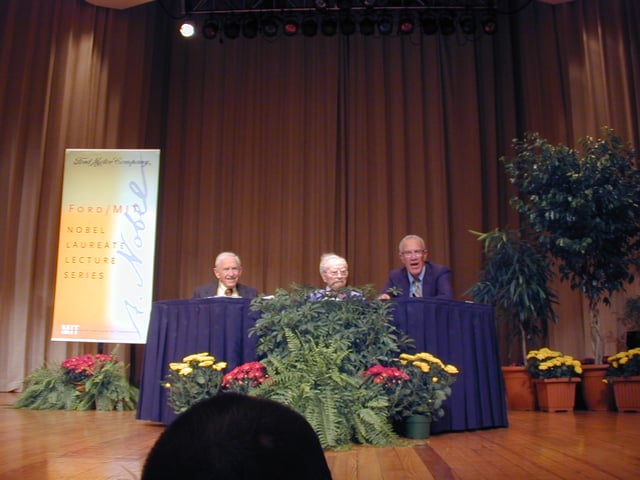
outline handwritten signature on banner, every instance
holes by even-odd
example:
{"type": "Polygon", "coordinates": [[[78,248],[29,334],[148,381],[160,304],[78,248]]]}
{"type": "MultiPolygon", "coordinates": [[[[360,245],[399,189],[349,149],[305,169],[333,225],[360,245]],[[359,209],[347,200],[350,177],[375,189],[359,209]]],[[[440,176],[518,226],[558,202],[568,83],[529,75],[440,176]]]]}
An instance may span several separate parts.
{"type": "MultiPolygon", "coordinates": [[[[121,232],[121,249],[116,253],[124,258],[137,280],[136,286],[143,290],[145,286],[145,276],[141,273],[145,270],[144,259],[137,253],[145,250],[145,238],[144,233],[147,228],[145,221],[148,211],[148,191],[145,168],[151,162],[140,162],[140,181],[130,181],[128,185],[130,190],[139,201],[135,203],[136,207],[130,211],[125,212],[125,217],[129,224],[130,228],[127,235],[121,232]]],[[[144,306],[140,304],[141,297],[136,297],[135,290],[123,299],[125,309],[129,319],[138,336],[142,335],[138,324],[146,319],[144,306]]],[[[147,269],[149,273],[154,269],[147,269]]],[[[153,261],[153,255],[150,260],[153,261]]]]}

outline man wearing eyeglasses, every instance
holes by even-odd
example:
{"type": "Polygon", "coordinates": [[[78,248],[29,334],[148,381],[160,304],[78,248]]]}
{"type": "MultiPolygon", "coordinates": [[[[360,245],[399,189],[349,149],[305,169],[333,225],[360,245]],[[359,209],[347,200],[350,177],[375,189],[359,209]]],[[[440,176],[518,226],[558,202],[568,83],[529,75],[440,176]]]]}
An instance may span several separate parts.
{"type": "Polygon", "coordinates": [[[421,297],[453,298],[453,290],[451,284],[451,272],[448,267],[436,264],[428,261],[428,252],[424,240],[416,235],[407,235],[399,242],[399,256],[404,267],[390,272],[388,280],[378,299],[421,297]]]}
{"type": "Polygon", "coordinates": [[[322,278],[326,285],[324,289],[313,291],[308,299],[315,301],[327,298],[335,299],[354,298],[362,298],[362,294],[354,290],[346,289],[349,272],[348,262],[344,258],[332,253],[326,253],[321,256],[319,267],[319,271],[322,278]]]}

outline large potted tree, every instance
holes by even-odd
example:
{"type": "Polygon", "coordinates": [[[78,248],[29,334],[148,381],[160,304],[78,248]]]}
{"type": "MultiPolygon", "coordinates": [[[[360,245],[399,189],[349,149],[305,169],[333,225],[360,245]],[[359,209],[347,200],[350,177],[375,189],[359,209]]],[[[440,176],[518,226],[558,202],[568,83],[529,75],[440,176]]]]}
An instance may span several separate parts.
{"type": "Polygon", "coordinates": [[[512,206],[519,212],[526,227],[537,234],[537,241],[552,257],[559,270],[561,280],[570,282],[571,288],[582,292],[588,302],[590,317],[590,332],[593,356],[597,365],[603,362],[603,344],[599,308],[601,304],[610,305],[610,296],[634,280],[634,271],[640,263],[640,174],[636,162],[636,152],[610,129],[604,127],[603,138],[595,139],[589,137],[579,140],[580,149],[570,148],[561,144],[553,145],[536,133],[527,133],[522,140],[513,140],[516,156],[509,159],[503,158],[506,170],[519,193],[512,201],[512,206]]]}
{"type": "Polygon", "coordinates": [[[546,253],[537,243],[529,241],[522,230],[495,229],[485,233],[473,232],[484,245],[484,262],[479,281],[466,292],[472,296],[475,301],[493,305],[497,322],[505,327],[509,338],[507,356],[509,365],[502,367],[507,397],[508,408],[512,410],[535,410],[535,397],[530,377],[524,365],[524,361],[529,344],[546,337],[549,321],[557,322],[557,317],[553,309],[557,294],[548,286],[552,273],[546,253]],[[519,347],[519,360],[512,361],[512,347],[516,343],[519,347]]]}

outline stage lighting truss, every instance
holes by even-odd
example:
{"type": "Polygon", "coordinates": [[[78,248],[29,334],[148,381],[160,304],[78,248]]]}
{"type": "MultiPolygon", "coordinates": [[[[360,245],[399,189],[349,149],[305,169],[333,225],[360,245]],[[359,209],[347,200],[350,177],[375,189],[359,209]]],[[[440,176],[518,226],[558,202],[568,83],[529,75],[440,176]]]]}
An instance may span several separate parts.
{"type": "Polygon", "coordinates": [[[428,35],[440,34],[447,36],[455,34],[468,38],[483,34],[492,35],[497,32],[497,0],[179,0],[173,0],[180,4],[181,11],[174,17],[182,19],[180,24],[190,22],[195,36],[200,32],[205,39],[217,39],[254,38],[260,36],[268,38],[301,36],[312,37],[317,35],[332,36],[338,33],[347,36],[358,32],[364,36],[415,35],[421,34],[428,35]]]}

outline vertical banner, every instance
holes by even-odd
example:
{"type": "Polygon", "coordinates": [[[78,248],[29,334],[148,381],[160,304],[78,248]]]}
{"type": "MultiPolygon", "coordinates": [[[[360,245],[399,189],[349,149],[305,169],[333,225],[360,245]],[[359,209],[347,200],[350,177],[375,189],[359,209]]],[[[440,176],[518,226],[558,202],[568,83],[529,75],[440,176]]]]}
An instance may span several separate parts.
{"type": "Polygon", "coordinates": [[[66,149],[52,329],[51,339],[55,341],[108,342],[115,343],[146,343],[152,299],[160,154],[160,150],[88,150],[66,149]]]}

